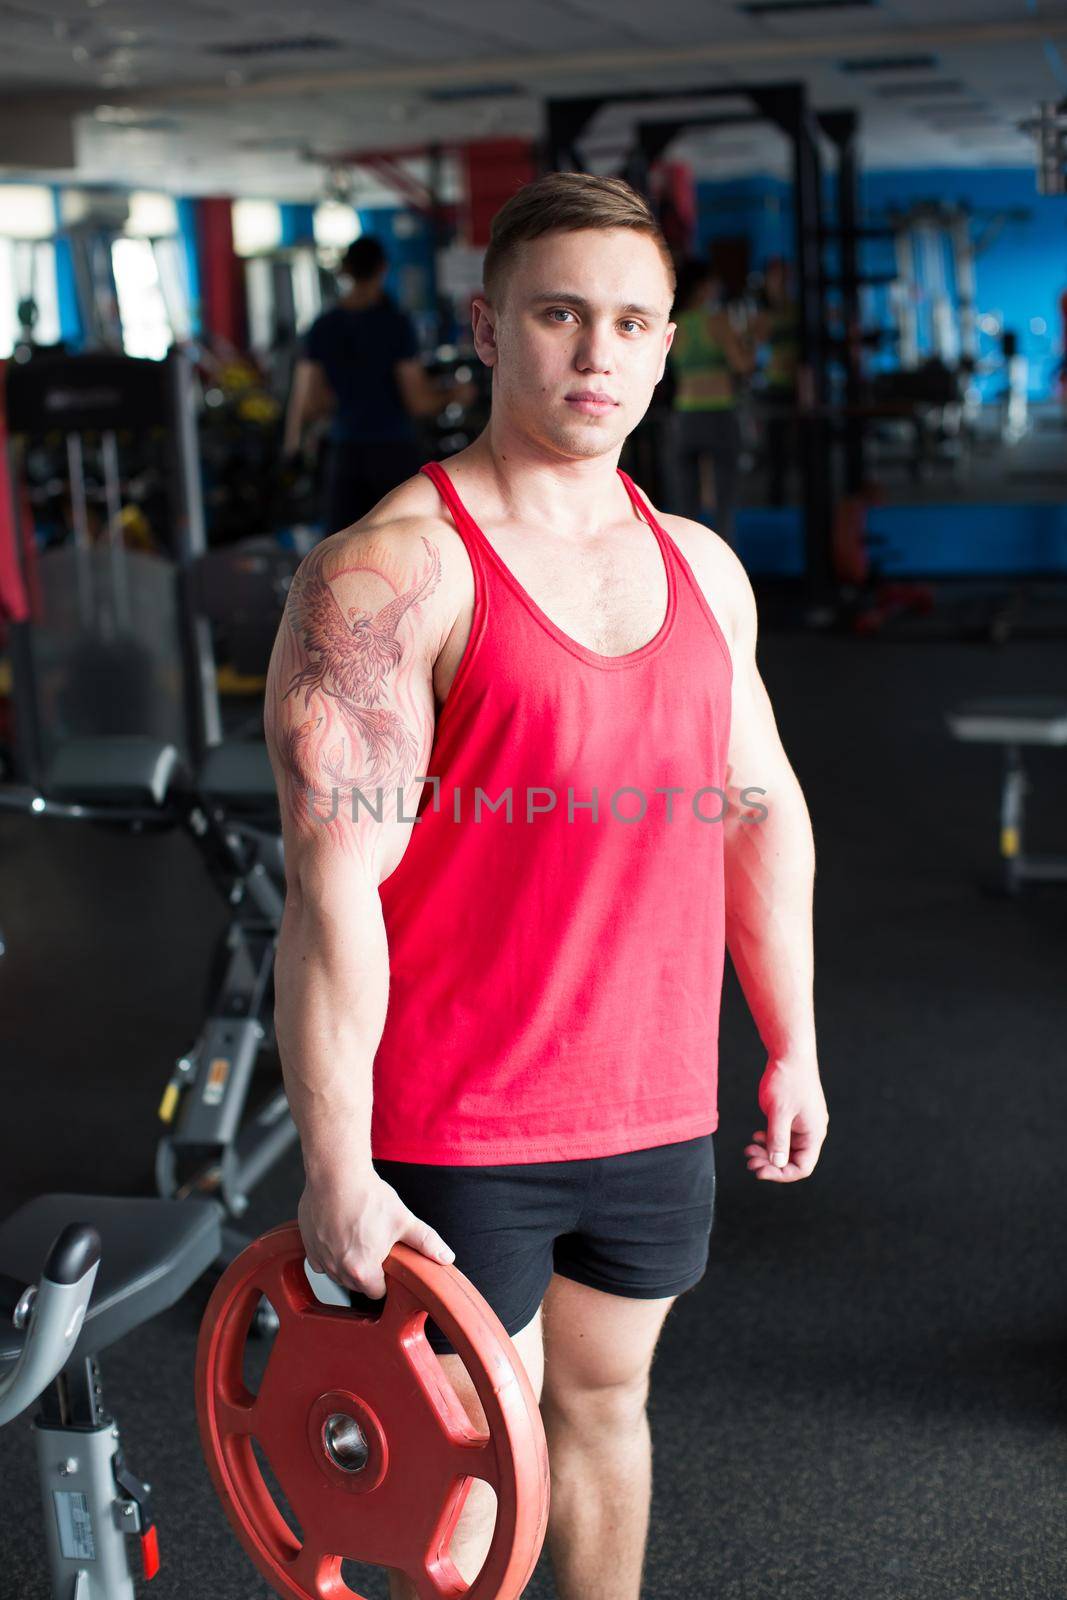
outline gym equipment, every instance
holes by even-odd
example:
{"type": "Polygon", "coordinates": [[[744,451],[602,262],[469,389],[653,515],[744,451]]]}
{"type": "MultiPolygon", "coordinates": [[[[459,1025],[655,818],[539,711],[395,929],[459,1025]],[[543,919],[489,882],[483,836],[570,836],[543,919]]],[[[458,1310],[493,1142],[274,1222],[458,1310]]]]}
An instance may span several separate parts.
{"type": "MultiPolygon", "coordinates": [[[[273,961],[282,909],[284,870],[272,773],[263,744],[226,743],[212,748],[195,777],[189,774],[174,746],[135,736],[70,740],[56,751],[42,788],[0,788],[0,808],[57,820],[118,824],[138,831],[182,827],[193,840],[232,915],[216,952],[207,1018],[195,1042],[176,1063],[163,1096],[159,1114],[166,1127],[156,1150],[156,1183],[161,1197],[181,1199],[191,1195],[218,1197],[234,1220],[247,1210],[249,1192],[298,1138],[282,1085],[275,1088],[250,1112],[255,1067],[272,1041],[273,961]]],[[[230,1259],[248,1240],[227,1228],[224,1233],[225,1259],[230,1259]]]]}
{"type": "MultiPolygon", "coordinates": [[[[226,743],[208,752],[191,795],[181,805],[179,816],[195,837],[215,882],[231,907],[231,920],[218,946],[207,1018],[194,1045],[179,1058],[160,1105],[160,1117],[166,1128],[157,1148],[156,1179],[159,1194],[181,1198],[193,1193],[217,1194],[231,1217],[240,1217],[248,1207],[248,1194],[297,1139],[284,1089],[280,1084],[247,1116],[256,1065],[273,1040],[273,965],[284,899],[284,869],[273,778],[263,744],[226,743]]],[[[225,1234],[230,1250],[239,1236],[225,1234]]]]}
{"type": "Polygon", "coordinates": [[[1042,102],[1035,117],[1019,124],[1020,130],[1031,135],[1035,143],[1035,159],[1037,190],[1040,195],[1062,195],[1067,192],[1067,98],[1058,102],[1052,101],[1042,102]]]}
{"type": "Polygon", "coordinates": [[[105,1349],[176,1302],[219,1254],[220,1208],[212,1202],[190,1203],[59,1194],[44,1196],[27,1203],[0,1225],[0,1302],[9,1314],[0,1321],[0,1426],[20,1415],[40,1397],[41,1406],[33,1422],[51,1591],[56,1600],[135,1600],[130,1541],[138,1536],[144,1578],[151,1579],[160,1566],[150,1486],[135,1476],[125,1462],[118,1424],[104,1405],[99,1357],[105,1349]]]}
{"type": "Polygon", "coordinates": [[[191,765],[222,736],[209,623],[191,606],[189,571],[206,550],[192,373],[187,359],[174,351],[163,363],[111,355],[45,356],[6,369],[11,496],[10,535],[32,610],[29,619],[11,624],[17,777],[39,785],[58,747],[72,738],[140,734],[174,746],[191,765]],[[129,535],[129,513],[134,507],[152,531],[151,548],[134,548],[129,535]],[[36,539],[24,527],[27,501],[36,539]]]}
{"type": "Polygon", "coordinates": [[[1003,771],[1000,805],[1000,837],[1001,881],[1006,894],[1017,895],[1027,881],[1067,882],[1067,857],[1029,857],[1024,850],[1025,798],[1031,786],[1021,757],[1022,746],[1067,747],[1067,699],[1048,697],[997,697],[967,704],[947,714],[947,724],[954,737],[962,742],[996,744],[1003,748],[1003,771]]]}
{"type": "Polygon", "coordinates": [[[360,1600],[341,1574],[343,1559],[402,1569],[427,1600],[516,1600],[534,1571],[547,1524],[549,1489],[547,1447],[535,1394],[499,1320],[463,1274],[398,1242],[383,1263],[387,1291],[383,1302],[356,1297],[375,1312],[358,1311],[345,1291],[307,1268],[299,1227],[289,1223],[267,1232],[230,1265],[213,1292],[201,1329],[196,1368],[197,1411],[207,1464],[231,1525],[260,1572],[286,1600],[360,1600]],[[497,1523],[483,1568],[468,1587],[448,1555],[448,1544],[475,1476],[490,1484],[497,1497],[497,1523]],[[475,1431],[423,1335],[428,1312],[460,1352],[490,1425],[488,1436],[475,1431]],[[243,1376],[245,1345],[263,1298],[274,1308],[280,1326],[257,1394],[250,1393],[243,1376]],[[283,1514],[255,1458],[253,1440],[267,1458],[300,1531],[283,1514]]]}
{"type": "MultiPolygon", "coordinates": [[[[0,806],[45,817],[127,826],[132,830],[181,827],[192,837],[232,915],[214,962],[207,1023],[172,1072],[159,1110],[166,1128],[156,1152],[156,1184],[163,1197],[217,1194],[235,1219],[244,1212],[249,1191],[297,1137],[281,1087],[248,1116],[253,1069],[271,1043],[273,957],[283,904],[283,861],[273,779],[263,742],[222,741],[215,668],[215,632],[237,669],[263,668],[298,555],[263,546],[206,551],[191,372],[184,358],[174,353],[163,363],[114,356],[45,357],[8,372],[14,551],[34,603],[29,618],[11,626],[19,788],[0,789],[0,806]],[[131,548],[123,509],[137,508],[156,531],[152,549],[131,548]],[[36,526],[36,544],[24,534],[23,481],[36,526]]],[[[226,1234],[229,1256],[248,1241],[226,1234]]]]}
{"type": "MultiPolygon", "coordinates": [[[[299,561],[315,541],[300,528],[293,530],[293,549],[282,549],[271,536],[258,536],[206,552],[192,564],[189,577],[190,601],[197,616],[206,618],[210,625],[215,655],[233,680],[258,690],[263,686],[273,644],[290,585],[299,561]]],[[[261,737],[262,718],[258,711],[253,722],[239,731],[239,737],[261,737]]]]}

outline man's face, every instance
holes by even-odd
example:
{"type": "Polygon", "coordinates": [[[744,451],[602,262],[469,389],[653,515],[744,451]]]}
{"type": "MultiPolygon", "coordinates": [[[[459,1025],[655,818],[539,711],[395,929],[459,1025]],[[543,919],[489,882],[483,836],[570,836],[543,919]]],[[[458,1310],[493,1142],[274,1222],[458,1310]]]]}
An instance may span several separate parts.
{"type": "Polygon", "coordinates": [[[494,368],[493,410],[525,435],[564,459],[592,458],[617,450],[643,416],[662,373],[675,328],[669,321],[672,295],[666,268],[653,239],[631,229],[556,232],[520,245],[507,270],[502,293],[494,306],[479,298],[474,303],[475,342],[481,359],[494,368]]]}

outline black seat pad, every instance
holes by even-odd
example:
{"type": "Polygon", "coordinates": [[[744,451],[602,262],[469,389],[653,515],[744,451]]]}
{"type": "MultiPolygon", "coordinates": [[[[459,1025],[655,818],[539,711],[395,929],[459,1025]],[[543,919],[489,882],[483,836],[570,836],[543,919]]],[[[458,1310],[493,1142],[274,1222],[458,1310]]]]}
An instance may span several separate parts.
{"type": "Polygon", "coordinates": [[[271,809],[276,807],[276,786],[265,743],[251,741],[229,741],[210,748],[206,753],[199,772],[199,787],[208,796],[239,807],[255,807],[271,809]]]}
{"type": "MultiPolygon", "coordinates": [[[[222,1209],[215,1202],[52,1194],[28,1202],[0,1224],[0,1276],[9,1280],[8,1291],[37,1283],[52,1243],[69,1223],[88,1223],[99,1232],[102,1244],[101,1261],[84,1325],[70,1360],[97,1354],[179,1299],[220,1254],[222,1209]]],[[[0,1363],[14,1358],[21,1348],[23,1334],[12,1327],[9,1313],[0,1324],[0,1363]]]]}
{"type": "Polygon", "coordinates": [[[45,785],[45,793],[58,800],[84,804],[163,806],[182,769],[178,751],[169,743],[138,734],[73,738],[59,746],[50,765],[45,785]]]}

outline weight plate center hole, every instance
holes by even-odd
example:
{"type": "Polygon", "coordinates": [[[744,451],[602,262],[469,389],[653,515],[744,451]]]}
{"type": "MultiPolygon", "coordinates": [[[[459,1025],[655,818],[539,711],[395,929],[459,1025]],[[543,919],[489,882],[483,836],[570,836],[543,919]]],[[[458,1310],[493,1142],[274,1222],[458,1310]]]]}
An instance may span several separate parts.
{"type": "Polygon", "coordinates": [[[346,1472],[357,1473],[365,1467],[369,1458],[369,1449],[365,1436],[355,1419],[344,1413],[334,1413],[328,1417],[323,1428],[323,1440],[327,1454],[337,1467],[346,1472]]]}

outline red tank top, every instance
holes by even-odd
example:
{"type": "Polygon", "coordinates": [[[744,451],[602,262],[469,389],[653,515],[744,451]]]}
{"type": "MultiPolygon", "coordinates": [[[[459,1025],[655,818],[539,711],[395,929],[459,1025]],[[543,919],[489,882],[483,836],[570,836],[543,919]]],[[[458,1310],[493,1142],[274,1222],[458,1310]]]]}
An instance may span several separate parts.
{"type": "Polygon", "coordinates": [[[475,597],[470,638],[437,723],[426,783],[405,855],[380,888],[390,954],[390,990],[386,1024],[374,1064],[372,1154],[377,1159],[447,1165],[502,1164],[598,1157],[701,1136],[717,1127],[717,1041],[725,942],[722,815],[730,716],[731,661],[727,644],[687,562],[624,473],[619,473],[633,503],[656,537],[665,564],[669,597],[664,621],[651,641],[624,656],[601,656],[567,635],[536,605],[463,507],[444,468],[423,466],[447,505],[471,560],[475,597]]]}

